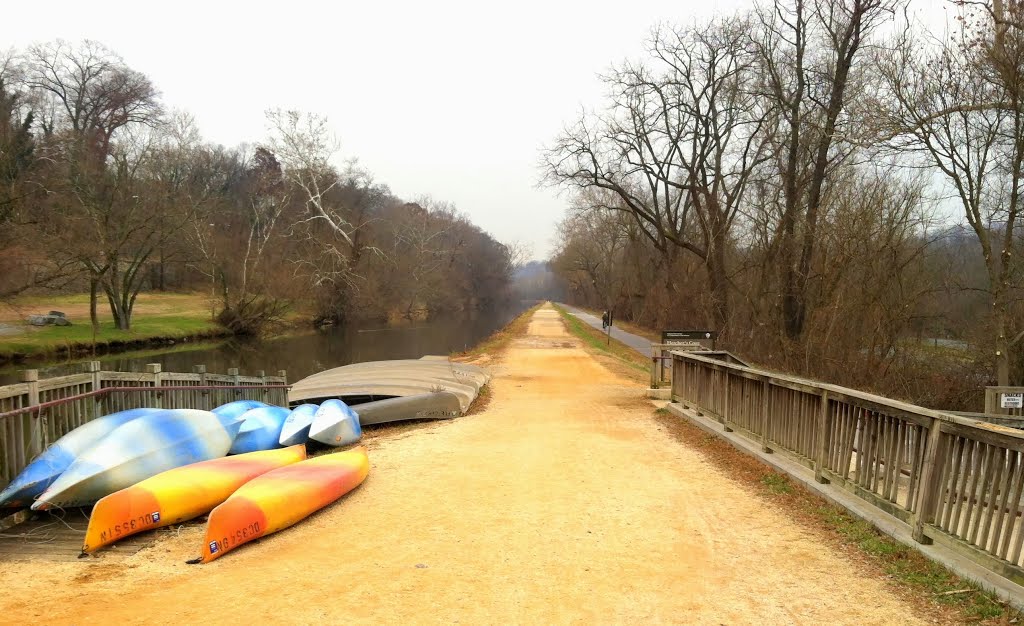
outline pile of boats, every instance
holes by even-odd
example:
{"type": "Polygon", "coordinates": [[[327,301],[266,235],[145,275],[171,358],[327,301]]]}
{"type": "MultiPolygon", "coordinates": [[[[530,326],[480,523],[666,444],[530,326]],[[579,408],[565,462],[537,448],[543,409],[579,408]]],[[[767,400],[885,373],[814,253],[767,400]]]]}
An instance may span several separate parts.
{"type": "Polygon", "coordinates": [[[478,368],[428,359],[409,362],[381,362],[328,370],[296,385],[288,399],[297,406],[287,408],[246,400],[231,402],[211,410],[139,408],[107,415],[84,424],[59,439],[28,465],[0,494],[0,507],[25,507],[42,510],[94,505],[83,545],[83,555],[137,533],[193,519],[209,513],[202,555],[193,562],[207,562],[249,541],[292,525],[357,487],[370,471],[365,447],[306,459],[306,444],[313,442],[338,448],[359,442],[363,425],[408,419],[445,418],[463,414],[489,376],[478,368]],[[351,408],[341,397],[361,403],[351,408]]]}
{"type": "Polygon", "coordinates": [[[201,561],[209,561],[246,542],[290,526],[337,499],[361,483],[370,469],[364,447],[307,460],[306,445],[311,428],[335,447],[356,443],[362,435],[357,414],[340,400],[330,400],[317,407],[303,406],[291,411],[253,401],[232,402],[212,410],[138,408],[107,415],[87,423],[65,435],[30,463],[0,494],[0,506],[30,506],[35,511],[94,505],[82,551],[87,554],[132,534],[182,522],[210,512],[201,561]],[[282,448],[282,438],[296,443],[282,448]]]}

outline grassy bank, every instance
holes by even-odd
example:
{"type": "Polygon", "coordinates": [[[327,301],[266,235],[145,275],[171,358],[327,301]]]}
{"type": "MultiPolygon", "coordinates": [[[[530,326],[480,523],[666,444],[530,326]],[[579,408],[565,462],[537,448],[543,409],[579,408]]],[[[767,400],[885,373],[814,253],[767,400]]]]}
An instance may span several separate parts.
{"type": "Polygon", "coordinates": [[[132,347],[142,347],[156,343],[223,336],[228,333],[211,319],[210,302],[208,296],[198,294],[142,293],[136,303],[130,331],[123,331],[116,328],[106,302],[101,300],[99,311],[100,327],[94,338],[89,316],[89,296],[85,294],[19,298],[0,307],[0,362],[56,354],[72,356],[91,352],[94,346],[99,352],[132,347]],[[50,310],[59,310],[66,314],[73,325],[64,327],[53,326],[33,327],[25,324],[25,318],[32,314],[44,314],[50,310]]]}
{"type": "Polygon", "coordinates": [[[564,321],[570,333],[580,339],[590,348],[598,354],[602,354],[619,362],[626,367],[630,374],[630,378],[635,378],[639,380],[648,376],[650,371],[649,358],[641,354],[631,347],[613,338],[609,342],[608,337],[605,333],[587,324],[558,305],[554,305],[564,321]]]}
{"type": "MultiPolygon", "coordinates": [[[[660,342],[661,338],[660,332],[652,329],[634,324],[630,322],[614,319],[614,326],[626,332],[640,336],[652,342],[656,343],[660,342]]],[[[591,314],[600,319],[604,312],[580,306],[576,306],[576,308],[591,314]]]]}

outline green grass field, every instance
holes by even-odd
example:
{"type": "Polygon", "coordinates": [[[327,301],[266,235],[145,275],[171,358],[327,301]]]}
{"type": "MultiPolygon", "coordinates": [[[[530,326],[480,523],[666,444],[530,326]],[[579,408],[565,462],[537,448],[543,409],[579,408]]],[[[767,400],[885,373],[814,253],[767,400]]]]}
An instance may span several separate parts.
{"type": "Polygon", "coordinates": [[[140,343],[149,340],[215,336],[224,334],[224,330],[211,319],[209,296],[193,294],[145,293],[139,295],[133,316],[131,330],[122,331],[115,328],[106,300],[101,300],[99,310],[100,326],[95,338],[89,318],[89,296],[82,294],[19,298],[0,308],[0,324],[5,325],[5,332],[0,335],[0,359],[22,358],[60,352],[80,352],[90,349],[94,343],[98,347],[112,345],[140,343]],[[23,320],[30,314],[45,313],[50,310],[59,310],[66,313],[73,325],[65,327],[50,326],[42,327],[29,327],[23,320]]]}

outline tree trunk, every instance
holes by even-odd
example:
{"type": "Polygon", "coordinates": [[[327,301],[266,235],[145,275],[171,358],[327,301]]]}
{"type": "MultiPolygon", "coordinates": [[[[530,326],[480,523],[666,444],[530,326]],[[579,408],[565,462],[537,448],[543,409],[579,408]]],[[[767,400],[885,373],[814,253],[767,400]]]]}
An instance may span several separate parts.
{"type": "Polygon", "coordinates": [[[707,266],[710,290],[712,298],[712,322],[720,333],[724,333],[727,329],[729,318],[729,288],[726,264],[725,245],[726,236],[723,228],[716,228],[710,240],[712,248],[709,252],[707,266]]]}
{"type": "Polygon", "coordinates": [[[997,302],[994,306],[999,308],[995,311],[996,321],[996,328],[995,357],[996,363],[997,385],[1002,386],[1008,386],[1010,383],[1010,367],[1009,346],[1007,338],[1007,316],[1001,305],[997,302]]]}
{"type": "Polygon", "coordinates": [[[99,330],[98,310],[97,310],[99,278],[93,275],[90,279],[90,319],[94,336],[99,330]]]}

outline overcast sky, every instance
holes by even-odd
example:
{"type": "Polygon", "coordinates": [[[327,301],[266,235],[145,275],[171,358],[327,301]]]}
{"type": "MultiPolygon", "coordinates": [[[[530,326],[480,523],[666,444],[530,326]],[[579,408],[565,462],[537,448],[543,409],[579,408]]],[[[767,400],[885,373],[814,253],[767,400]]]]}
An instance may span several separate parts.
{"type": "MultiPolygon", "coordinates": [[[[583,106],[593,106],[602,96],[596,74],[621,59],[638,55],[651,26],[660,21],[686,23],[711,14],[750,5],[740,1],[698,2],[674,0],[507,2],[391,2],[371,0],[321,3],[294,1],[226,3],[215,0],[164,2],[81,0],[5,3],[0,30],[0,47],[22,47],[41,40],[93,38],[121,54],[129,65],[151,77],[169,107],[191,111],[207,140],[230,145],[261,140],[266,134],[264,111],[277,106],[326,114],[341,142],[343,159],[354,157],[397,195],[409,200],[425,195],[452,202],[500,241],[531,244],[535,259],[549,256],[555,224],[563,214],[567,198],[536,186],[538,153],[583,106]]],[[[944,8],[941,0],[913,0],[928,21],[940,21],[944,8]]]]}

